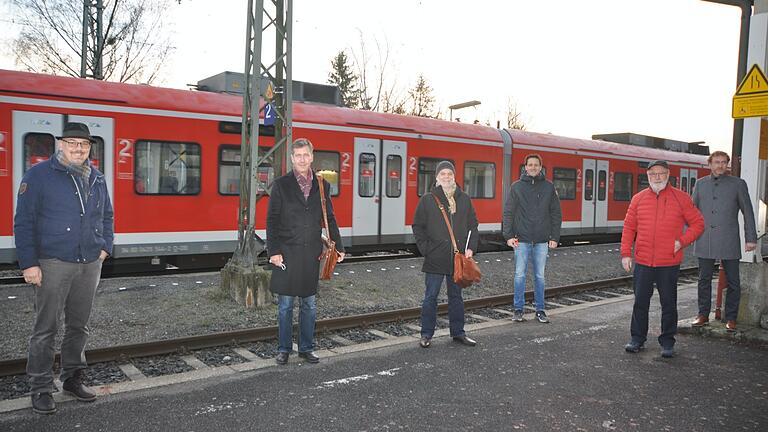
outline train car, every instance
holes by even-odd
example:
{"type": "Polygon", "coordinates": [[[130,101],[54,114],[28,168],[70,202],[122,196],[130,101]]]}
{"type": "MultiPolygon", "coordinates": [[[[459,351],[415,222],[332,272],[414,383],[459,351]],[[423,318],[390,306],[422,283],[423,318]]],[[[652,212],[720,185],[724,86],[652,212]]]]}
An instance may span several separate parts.
{"type": "MultiPolygon", "coordinates": [[[[187,257],[226,255],[236,246],[242,98],[236,95],[169,89],[0,70],[0,259],[3,264],[15,261],[13,234],[14,196],[25,170],[54,153],[55,139],[67,121],[85,122],[98,141],[91,151],[91,161],[105,173],[115,210],[115,259],[163,264],[187,257]]],[[[599,234],[619,231],[631,195],[647,185],[643,165],[652,159],[668,159],[675,179],[687,188],[707,162],[700,156],[598,141],[572,139],[550,135],[359,110],[299,101],[293,107],[293,137],[308,137],[315,145],[314,168],[332,174],[332,201],[345,245],[356,249],[396,247],[413,243],[411,224],[417,201],[434,183],[434,169],[439,160],[450,159],[457,168],[457,181],[471,197],[478,213],[481,235],[499,235],[504,197],[510,184],[518,178],[525,153],[542,154],[547,178],[555,182],[563,204],[565,235],[599,234]]],[[[257,234],[264,236],[267,199],[261,199],[256,208],[257,234]]],[[[274,144],[273,131],[261,124],[259,147],[267,150],[274,144]]],[[[261,179],[271,181],[276,171],[269,160],[257,169],[261,179]]]]}

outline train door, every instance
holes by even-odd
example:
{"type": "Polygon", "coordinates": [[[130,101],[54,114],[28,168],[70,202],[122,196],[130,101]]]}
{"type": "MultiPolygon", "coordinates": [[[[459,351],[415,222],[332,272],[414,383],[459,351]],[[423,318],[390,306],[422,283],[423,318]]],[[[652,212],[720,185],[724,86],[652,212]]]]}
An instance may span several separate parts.
{"type": "Polygon", "coordinates": [[[583,159],[583,191],[582,200],[581,233],[591,233],[595,232],[595,227],[603,227],[607,225],[607,203],[609,162],[600,160],[583,159]]]}
{"type": "Polygon", "coordinates": [[[406,142],[363,138],[355,138],[353,198],[353,220],[352,227],[353,243],[362,244],[382,243],[382,236],[404,235],[405,215],[405,190],[403,186],[403,168],[406,158],[406,142]]]}
{"type": "Polygon", "coordinates": [[[67,121],[70,122],[79,122],[87,125],[92,136],[96,141],[92,147],[90,156],[91,164],[105,175],[105,180],[108,186],[108,191],[114,206],[113,157],[114,153],[113,149],[114,137],[114,119],[102,117],[85,116],[69,115],[67,121]]]}
{"type": "Polygon", "coordinates": [[[680,183],[679,188],[683,191],[687,193],[692,194],[695,185],[697,174],[697,170],[693,169],[688,169],[682,168],[680,171],[680,183]]]}

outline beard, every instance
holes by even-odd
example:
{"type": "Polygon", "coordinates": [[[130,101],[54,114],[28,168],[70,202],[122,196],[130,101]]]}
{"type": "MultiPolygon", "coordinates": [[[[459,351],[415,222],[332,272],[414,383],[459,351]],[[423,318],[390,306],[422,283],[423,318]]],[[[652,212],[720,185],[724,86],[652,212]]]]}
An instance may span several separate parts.
{"type": "Polygon", "coordinates": [[[668,182],[669,181],[664,181],[666,182],[654,183],[650,183],[650,187],[653,191],[653,192],[657,194],[667,186],[668,182]]]}

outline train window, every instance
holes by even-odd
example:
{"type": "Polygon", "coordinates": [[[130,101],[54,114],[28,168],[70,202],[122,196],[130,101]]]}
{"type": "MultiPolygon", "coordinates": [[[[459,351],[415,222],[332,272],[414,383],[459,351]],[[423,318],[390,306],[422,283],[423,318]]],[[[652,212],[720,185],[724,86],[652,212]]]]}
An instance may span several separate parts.
{"type": "Polygon", "coordinates": [[[681,190],[685,191],[683,192],[688,192],[688,178],[686,177],[682,177],[681,180],[681,190]]]}
{"type": "Polygon", "coordinates": [[[647,174],[643,173],[639,174],[638,175],[638,192],[639,192],[649,187],[649,183],[648,179],[647,174]]]}
{"type": "Polygon", "coordinates": [[[598,201],[605,201],[606,197],[607,183],[607,172],[604,170],[600,170],[598,173],[598,201]]]}
{"type": "Polygon", "coordinates": [[[165,142],[154,141],[137,141],[135,155],[135,192],[144,195],[193,195],[200,193],[200,145],[193,143],[165,142]]]}
{"type": "Polygon", "coordinates": [[[584,201],[593,201],[594,197],[594,169],[587,169],[585,173],[584,182],[584,201]]]}
{"type": "Polygon", "coordinates": [[[624,172],[616,172],[614,175],[614,190],[613,201],[630,201],[632,196],[632,174],[624,172]]]}
{"type": "Polygon", "coordinates": [[[464,191],[472,198],[494,198],[495,194],[495,164],[487,162],[465,162],[464,167],[464,191]]]}
{"type": "MultiPolygon", "coordinates": [[[[219,132],[227,134],[232,134],[241,135],[242,127],[242,122],[234,122],[220,121],[219,124],[219,132]]],[[[267,125],[259,124],[259,136],[274,136],[275,132],[274,125],[267,125]]]]}
{"type": "Polygon", "coordinates": [[[369,153],[361,153],[359,157],[358,166],[358,193],[360,197],[373,197],[375,193],[376,160],[376,155],[369,153]]]}
{"type": "Polygon", "coordinates": [[[427,193],[429,193],[436,182],[436,175],[435,171],[438,163],[444,160],[448,160],[455,165],[454,161],[449,159],[419,158],[418,167],[417,190],[417,195],[422,196],[427,193]]]}
{"type": "Polygon", "coordinates": [[[45,160],[49,159],[54,152],[55,139],[53,135],[41,133],[29,133],[24,135],[24,170],[25,172],[34,165],[45,160]]]}
{"type": "Polygon", "coordinates": [[[104,172],[103,164],[104,158],[104,141],[102,137],[96,136],[92,136],[92,145],[89,157],[91,165],[102,172],[104,172]]]}
{"type": "Polygon", "coordinates": [[[677,187],[677,177],[673,176],[670,176],[669,179],[669,185],[670,183],[673,187],[677,187]]]}
{"type": "Polygon", "coordinates": [[[696,182],[696,178],[692,177],[690,178],[689,189],[691,194],[693,194],[694,188],[696,182]]]}
{"type": "Polygon", "coordinates": [[[575,169],[561,168],[554,167],[553,170],[553,183],[560,200],[574,200],[576,195],[576,182],[577,172],[575,169]]]}
{"type": "Polygon", "coordinates": [[[313,161],[312,166],[319,174],[323,175],[324,179],[331,185],[330,196],[339,196],[339,188],[340,156],[338,152],[322,151],[315,150],[313,153],[313,161]]]}
{"type": "MultiPolygon", "coordinates": [[[[219,193],[223,195],[239,195],[240,173],[240,164],[241,150],[239,145],[221,145],[219,153],[219,193]]],[[[273,157],[271,154],[268,159],[259,166],[258,173],[258,178],[269,186],[274,179],[273,157]]],[[[259,147],[260,155],[268,152],[271,148],[263,147],[259,147]]],[[[262,193],[265,191],[261,188],[257,192],[262,193]]]]}
{"type": "Polygon", "coordinates": [[[386,196],[390,198],[395,198],[400,197],[402,188],[402,158],[398,155],[387,155],[386,168],[386,196]]]}

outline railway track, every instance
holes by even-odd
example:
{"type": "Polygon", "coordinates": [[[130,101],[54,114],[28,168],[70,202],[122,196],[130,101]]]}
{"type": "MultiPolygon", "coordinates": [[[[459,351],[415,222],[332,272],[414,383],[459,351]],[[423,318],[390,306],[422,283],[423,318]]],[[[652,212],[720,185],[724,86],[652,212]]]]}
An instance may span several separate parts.
{"type": "MultiPolygon", "coordinates": [[[[216,272],[221,270],[221,267],[203,267],[184,269],[170,266],[167,268],[159,270],[128,272],[111,272],[102,274],[102,279],[106,279],[122,277],[144,277],[174,275],[178,275],[194,273],[216,272]]],[[[344,259],[346,263],[370,262],[377,261],[392,260],[412,258],[417,256],[411,253],[402,252],[400,253],[381,253],[350,256],[344,259]]],[[[25,284],[23,276],[17,275],[0,276],[0,286],[25,284]]],[[[266,260],[263,261],[262,265],[266,265],[266,260]]]]}
{"type": "MultiPolygon", "coordinates": [[[[165,355],[222,346],[226,346],[273,339],[277,338],[277,325],[172,339],[94,349],[85,351],[89,364],[114,361],[126,362],[130,359],[158,355],[165,355]]],[[[318,320],[316,324],[316,332],[324,332],[369,326],[377,324],[411,320],[420,317],[420,307],[408,308],[318,320]]],[[[599,291],[631,286],[632,276],[602,280],[549,288],[546,292],[546,298],[551,299],[574,294],[599,291]]],[[[496,307],[513,303],[513,293],[465,300],[465,307],[467,311],[496,307]]],[[[25,370],[26,358],[15,359],[0,361],[0,377],[22,374],[25,370]]],[[[698,267],[680,269],[681,281],[698,276],[698,267]]],[[[446,303],[438,305],[438,314],[446,314],[448,308],[446,303]]],[[[533,299],[533,292],[527,291],[526,300],[533,299]]],[[[596,301],[604,296],[591,296],[596,301]]]]}

